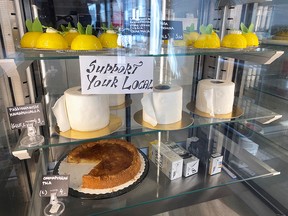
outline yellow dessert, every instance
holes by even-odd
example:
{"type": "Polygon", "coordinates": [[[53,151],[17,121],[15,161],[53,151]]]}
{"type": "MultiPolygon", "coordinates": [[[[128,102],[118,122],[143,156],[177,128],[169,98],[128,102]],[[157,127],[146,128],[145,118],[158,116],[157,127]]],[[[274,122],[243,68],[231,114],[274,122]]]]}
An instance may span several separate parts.
{"type": "Polygon", "coordinates": [[[71,44],[71,49],[74,50],[100,50],[102,49],[102,45],[99,39],[94,35],[92,35],[92,26],[90,25],[87,26],[85,32],[83,26],[79,23],[77,24],[79,35],[75,37],[71,44]]]}
{"type": "Polygon", "coordinates": [[[38,18],[36,18],[33,23],[30,19],[26,20],[26,26],[28,30],[23,36],[20,41],[20,46],[23,48],[35,48],[36,44],[37,41],[40,36],[43,32],[42,25],[38,18]]]}
{"type": "Polygon", "coordinates": [[[117,48],[118,46],[117,41],[118,37],[117,33],[113,30],[107,30],[99,36],[99,39],[101,43],[104,48],[117,48]]]}
{"type": "Polygon", "coordinates": [[[174,41],[174,45],[179,46],[192,46],[199,36],[199,33],[194,30],[194,24],[190,24],[192,25],[188,27],[187,26],[185,31],[184,29],[183,36],[183,40],[176,40],[174,41]]]}
{"type": "Polygon", "coordinates": [[[213,30],[213,27],[210,23],[207,27],[202,25],[200,28],[200,31],[201,33],[195,42],[194,45],[195,48],[219,48],[220,46],[220,40],[218,36],[213,30]]]}
{"type": "Polygon", "coordinates": [[[229,33],[230,34],[225,35],[223,39],[222,40],[221,45],[222,47],[231,48],[235,48],[242,49],[247,47],[247,42],[245,37],[243,36],[241,31],[237,30],[234,30],[229,33]]]}
{"type": "Polygon", "coordinates": [[[36,48],[41,49],[57,50],[61,50],[68,49],[68,44],[67,42],[62,35],[58,33],[59,32],[54,29],[49,27],[49,28],[46,29],[46,33],[43,33],[38,39],[36,44],[36,48]]]}
{"type": "Polygon", "coordinates": [[[69,22],[67,27],[66,27],[62,25],[61,26],[63,32],[63,36],[66,41],[68,42],[68,46],[71,47],[71,44],[75,37],[79,35],[79,34],[76,28],[73,28],[70,22],[69,22]]]}
{"type": "Polygon", "coordinates": [[[254,25],[252,24],[247,28],[242,22],[240,26],[241,27],[242,33],[242,34],[246,39],[248,48],[249,47],[254,47],[259,45],[259,40],[257,36],[254,32],[254,25]]]}

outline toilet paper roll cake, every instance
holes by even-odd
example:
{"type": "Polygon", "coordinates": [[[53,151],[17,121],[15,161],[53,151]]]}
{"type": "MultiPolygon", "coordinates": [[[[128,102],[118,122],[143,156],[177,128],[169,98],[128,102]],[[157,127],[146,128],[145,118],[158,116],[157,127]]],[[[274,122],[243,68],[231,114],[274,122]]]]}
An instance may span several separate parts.
{"type": "Polygon", "coordinates": [[[69,89],[64,92],[66,103],[68,118],[72,129],[80,131],[91,131],[101,129],[107,126],[109,123],[110,112],[109,111],[109,99],[107,95],[85,95],[81,93],[80,87],[75,87],[69,89]]]}
{"type": "Polygon", "coordinates": [[[110,113],[109,108],[109,99],[108,95],[85,95],[81,93],[81,87],[74,87],[69,89],[64,92],[65,104],[64,106],[62,101],[57,101],[52,109],[57,120],[60,131],[64,132],[69,129],[67,129],[67,122],[64,120],[67,119],[69,124],[72,129],[79,131],[93,131],[101,129],[105,127],[109,124],[110,113]],[[66,119],[64,115],[68,115],[66,119]]]}
{"type": "Polygon", "coordinates": [[[182,119],[182,96],[183,92],[182,87],[178,86],[161,85],[153,87],[153,92],[144,95],[141,101],[143,108],[143,120],[155,127],[157,124],[170,124],[178,122],[182,119]]]}
{"type": "Polygon", "coordinates": [[[109,105],[110,107],[117,106],[121,105],[125,103],[125,94],[110,94],[109,97],[109,105]]]}
{"type": "Polygon", "coordinates": [[[234,95],[235,84],[234,83],[230,81],[211,79],[204,79],[200,81],[199,82],[197,87],[196,102],[196,108],[200,111],[208,114],[212,116],[223,114],[227,114],[231,113],[233,109],[234,95]]]}

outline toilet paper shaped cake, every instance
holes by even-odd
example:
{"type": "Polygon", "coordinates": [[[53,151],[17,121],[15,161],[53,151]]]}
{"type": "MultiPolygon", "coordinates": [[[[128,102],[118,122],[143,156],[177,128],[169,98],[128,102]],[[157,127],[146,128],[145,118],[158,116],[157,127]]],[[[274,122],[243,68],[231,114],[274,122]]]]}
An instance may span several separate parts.
{"type": "Polygon", "coordinates": [[[153,92],[148,93],[144,94],[142,100],[141,98],[141,103],[143,107],[143,120],[148,123],[155,127],[158,124],[170,124],[178,122],[182,119],[182,96],[183,92],[182,87],[178,86],[162,85],[158,85],[153,88],[153,92]]]}
{"type": "Polygon", "coordinates": [[[84,132],[85,131],[93,131],[101,129],[105,127],[109,124],[110,113],[109,106],[109,95],[96,94],[90,95],[81,93],[81,87],[74,87],[66,90],[63,95],[58,99],[52,108],[52,110],[56,118],[59,129],[63,132],[67,131],[71,129],[84,132]]]}
{"type": "Polygon", "coordinates": [[[213,79],[204,79],[198,82],[196,98],[196,109],[211,116],[227,114],[231,114],[233,109],[234,95],[235,84],[233,82],[229,81],[213,79]]]}

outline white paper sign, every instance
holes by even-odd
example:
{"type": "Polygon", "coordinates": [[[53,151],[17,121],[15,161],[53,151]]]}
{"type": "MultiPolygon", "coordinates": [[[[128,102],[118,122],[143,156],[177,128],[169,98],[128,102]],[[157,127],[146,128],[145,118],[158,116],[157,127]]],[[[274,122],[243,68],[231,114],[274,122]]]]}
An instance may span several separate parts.
{"type": "Polygon", "coordinates": [[[129,94],[138,93],[151,92],[153,88],[153,57],[136,57],[114,56],[80,56],[79,59],[80,63],[81,83],[82,94],[129,94]]]}

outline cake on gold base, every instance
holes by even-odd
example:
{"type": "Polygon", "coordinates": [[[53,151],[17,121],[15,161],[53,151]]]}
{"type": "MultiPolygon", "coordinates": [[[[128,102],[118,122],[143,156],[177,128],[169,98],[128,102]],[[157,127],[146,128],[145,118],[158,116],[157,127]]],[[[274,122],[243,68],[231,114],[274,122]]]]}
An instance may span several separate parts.
{"type": "Polygon", "coordinates": [[[93,142],[86,143],[79,146],[74,149],[68,154],[67,161],[69,163],[95,163],[95,167],[87,174],[82,176],[82,188],[99,189],[105,189],[114,187],[125,183],[133,179],[140,170],[141,162],[139,154],[137,149],[130,143],[124,140],[116,139],[112,139],[110,140],[104,140],[93,142]]]}

